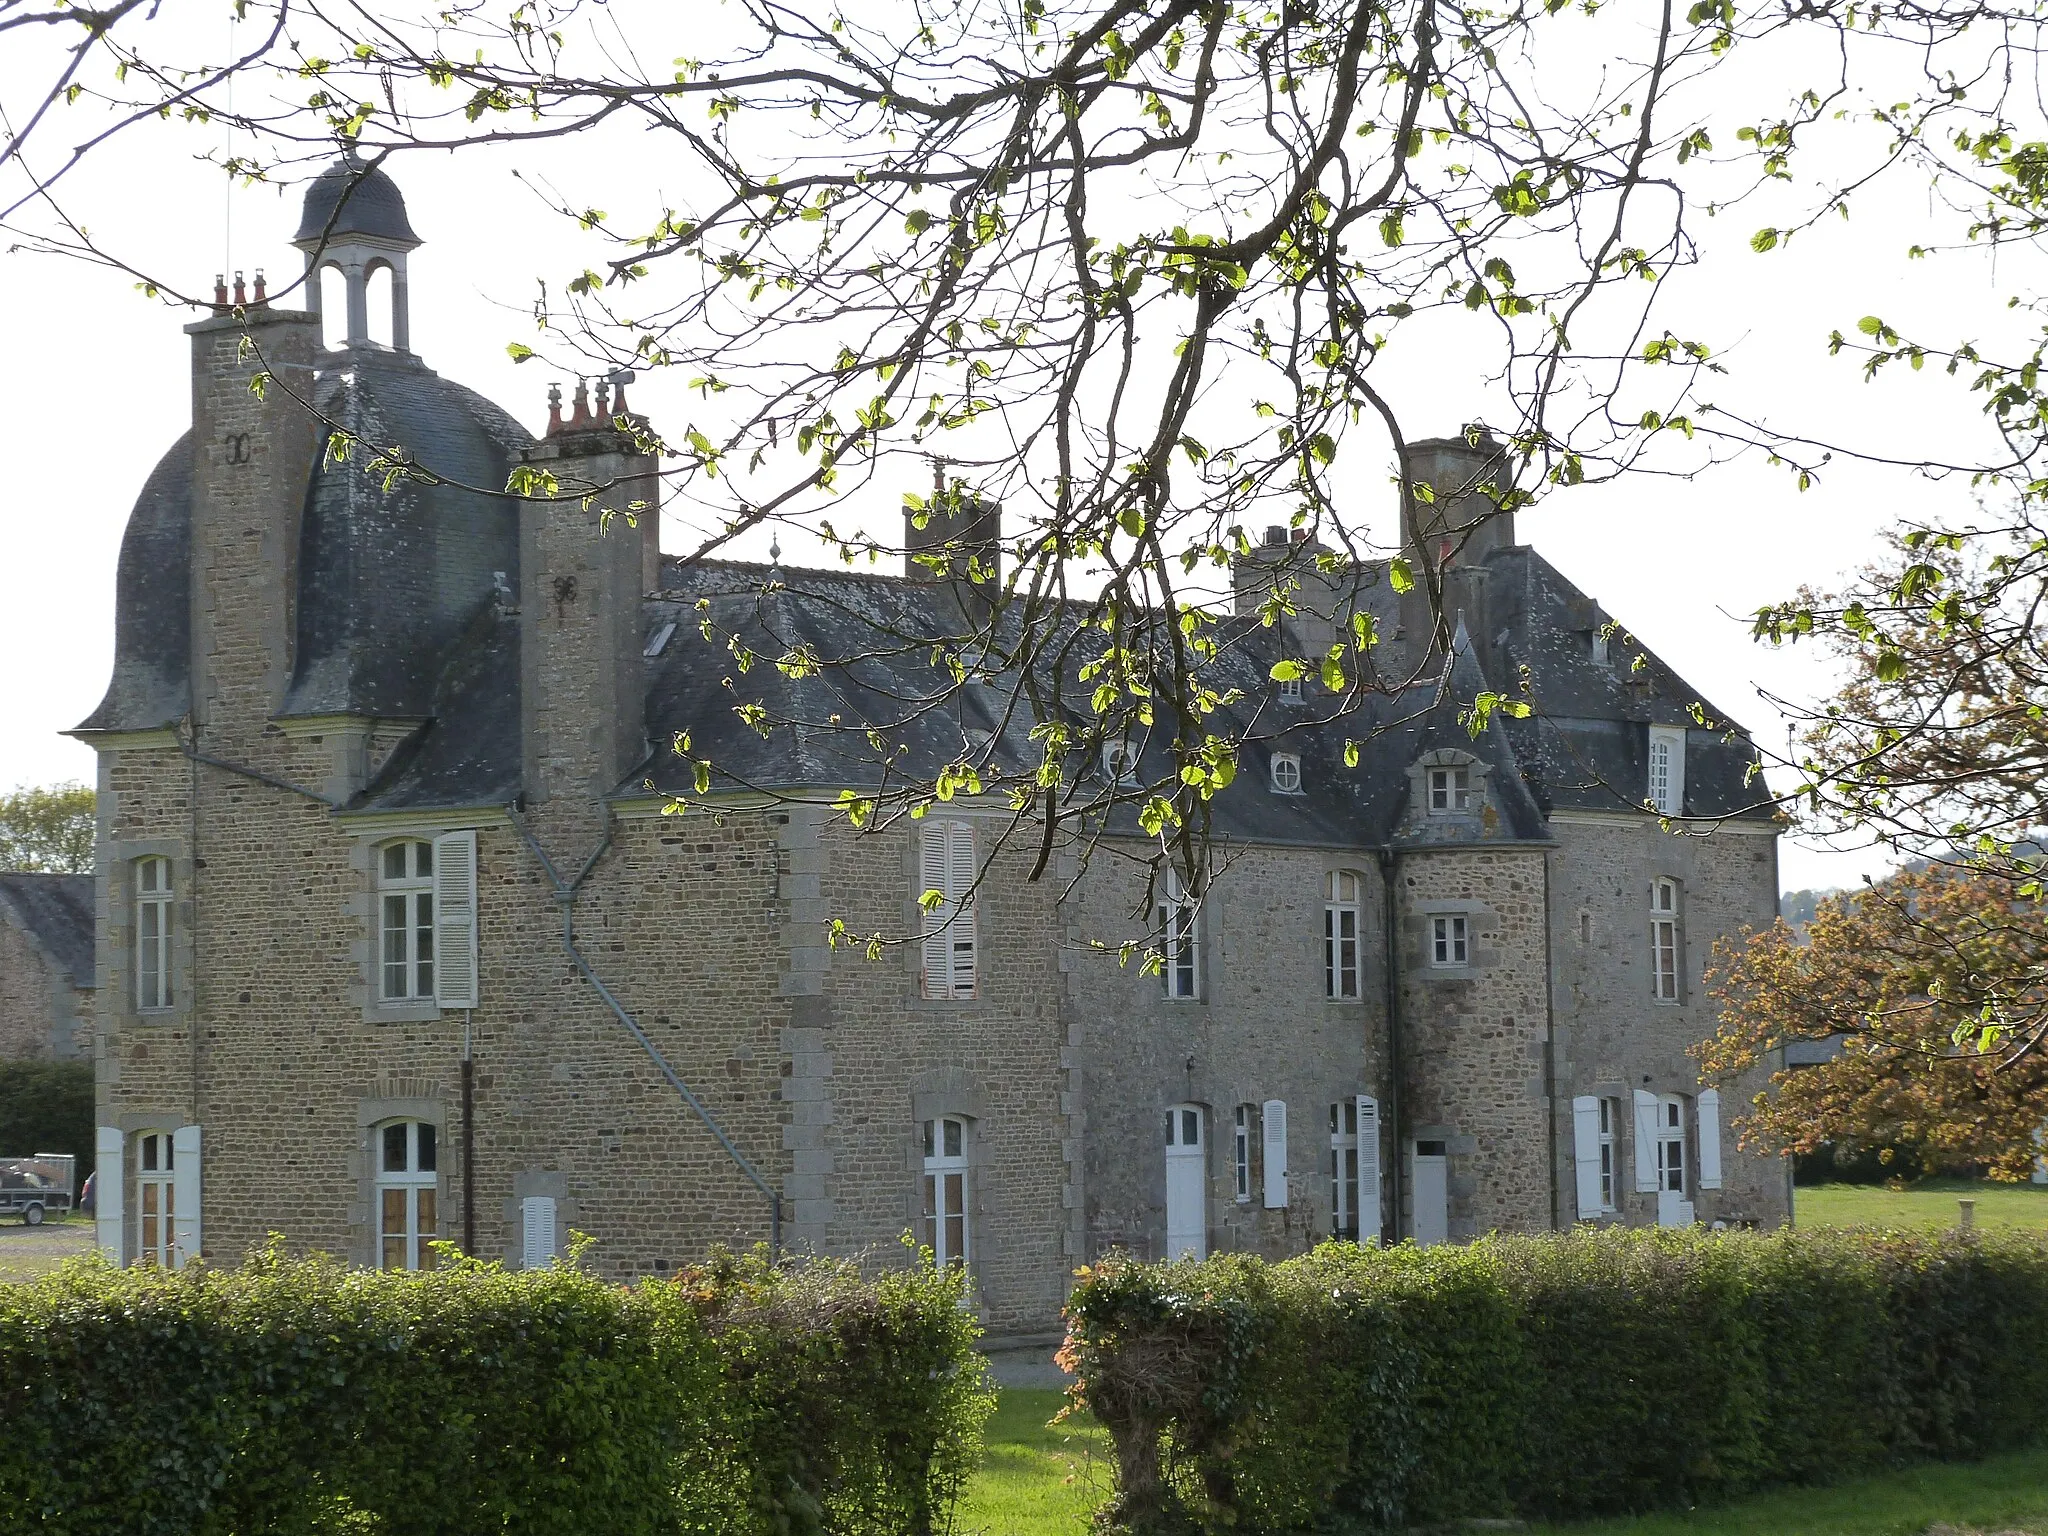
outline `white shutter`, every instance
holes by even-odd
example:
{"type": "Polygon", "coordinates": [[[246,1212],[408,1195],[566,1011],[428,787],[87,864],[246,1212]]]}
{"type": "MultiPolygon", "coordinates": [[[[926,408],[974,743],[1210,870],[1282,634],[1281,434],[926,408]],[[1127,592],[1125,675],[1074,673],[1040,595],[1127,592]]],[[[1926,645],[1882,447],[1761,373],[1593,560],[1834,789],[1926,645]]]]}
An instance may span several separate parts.
{"type": "Polygon", "coordinates": [[[435,839],[435,1000],[444,1008],[475,1008],[478,1001],[476,834],[474,829],[442,834],[435,839]]]}
{"type": "MultiPolygon", "coordinates": [[[[950,938],[944,927],[948,906],[943,900],[940,905],[922,916],[924,935],[923,952],[924,996],[932,998],[949,996],[951,983],[950,938]]],[[[921,904],[927,892],[935,890],[943,895],[947,888],[948,854],[948,824],[928,822],[921,829],[919,878],[916,896],[921,904]]]]}
{"type": "Polygon", "coordinates": [[[1582,1220],[1594,1219],[1602,1213],[1600,1167],[1599,1100],[1592,1096],[1579,1096],[1572,1100],[1573,1134],[1578,1216],[1582,1220]]]}
{"type": "Polygon", "coordinates": [[[173,1238],[177,1248],[176,1264],[180,1266],[200,1256],[202,1249],[201,1127],[191,1123],[173,1131],[173,1238]]]}
{"type": "Polygon", "coordinates": [[[1358,1241],[1365,1246],[1379,1246],[1382,1233],[1380,1127],[1378,1104],[1373,1096],[1359,1095],[1357,1101],[1358,1191],[1358,1241]]]}
{"type": "Polygon", "coordinates": [[[1637,1088],[1634,1093],[1634,1144],[1635,1188],[1640,1193],[1655,1193],[1658,1189],[1656,1150],[1659,1100],[1654,1095],[1637,1088]]]}
{"type": "Polygon", "coordinates": [[[972,894],[978,872],[972,823],[952,823],[948,836],[947,873],[947,908],[954,921],[948,935],[952,962],[951,970],[952,996],[972,997],[976,989],[977,934],[972,894]]]}
{"type": "Polygon", "coordinates": [[[529,1270],[546,1268],[556,1255],[556,1200],[549,1196],[529,1196],[521,1200],[522,1244],[522,1268],[529,1270]]]}
{"type": "Polygon", "coordinates": [[[1273,1099],[1265,1102],[1262,1108],[1264,1206],[1269,1209],[1282,1209],[1288,1207],[1287,1160],[1287,1106],[1283,1100],[1273,1099]]]}
{"type": "Polygon", "coordinates": [[[1696,1116],[1699,1152],[1698,1185],[1705,1190],[1722,1188],[1720,1129],[1720,1096],[1716,1088],[1704,1088],[1696,1099],[1696,1116]]]}
{"type": "Polygon", "coordinates": [[[126,1263],[124,1239],[125,1226],[124,1175],[126,1137],[118,1127],[98,1126],[96,1132],[95,1222],[98,1245],[104,1256],[116,1266],[126,1263]]]}

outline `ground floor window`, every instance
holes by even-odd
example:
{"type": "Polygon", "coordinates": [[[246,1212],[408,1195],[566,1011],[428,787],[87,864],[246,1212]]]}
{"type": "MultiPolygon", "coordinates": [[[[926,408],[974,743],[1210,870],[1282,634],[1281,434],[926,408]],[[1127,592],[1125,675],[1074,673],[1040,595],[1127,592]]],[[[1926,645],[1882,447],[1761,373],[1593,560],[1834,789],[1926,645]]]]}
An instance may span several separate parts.
{"type": "Polygon", "coordinates": [[[174,1141],[171,1132],[143,1132],[137,1140],[139,1242],[136,1262],[169,1268],[176,1266],[174,1141]]]}
{"type": "Polygon", "coordinates": [[[1330,1105],[1330,1162],[1332,1181],[1332,1230],[1334,1236],[1357,1240],[1359,1233],[1359,1149],[1358,1100],[1349,1098],[1330,1105]]]}
{"type": "Polygon", "coordinates": [[[923,1122],[923,1243],[931,1249],[938,1267],[966,1268],[970,1262],[970,1237],[967,1210],[969,1176],[966,1123],[957,1117],[941,1117],[923,1122]]]}
{"type": "Polygon", "coordinates": [[[379,1127],[376,1136],[378,1168],[376,1176],[377,1266],[384,1269],[424,1270],[434,1268],[436,1260],[431,1244],[440,1236],[438,1225],[437,1127],[418,1121],[395,1121],[379,1127]]]}
{"type": "Polygon", "coordinates": [[[1664,1095],[1657,1102],[1658,1132],[1656,1148],[1658,1187],[1661,1192],[1684,1194],[1686,1187],[1684,1110],[1682,1101],[1677,1095],[1664,1095]]]}

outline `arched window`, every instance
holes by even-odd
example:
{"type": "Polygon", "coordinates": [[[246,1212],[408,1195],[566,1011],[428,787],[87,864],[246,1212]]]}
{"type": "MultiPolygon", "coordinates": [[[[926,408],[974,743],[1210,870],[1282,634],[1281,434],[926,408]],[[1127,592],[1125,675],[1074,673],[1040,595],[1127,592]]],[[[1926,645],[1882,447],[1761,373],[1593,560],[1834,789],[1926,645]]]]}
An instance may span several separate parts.
{"type": "Polygon", "coordinates": [[[136,1138],[138,1238],[137,1262],[171,1268],[178,1263],[175,1232],[174,1148],[173,1135],[167,1131],[145,1131],[136,1138]]]}
{"type": "Polygon", "coordinates": [[[430,1245],[439,1235],[438,1218],[437,1128],[429,1122],[404,1120],[383,1124],[375,1132],[375,1207],[377,1215],[376,1262],[381,1269],[433,1269],[436,1258],[430,1245]]]}
{"type": "Polygon", "coordinates": [[[366,301],[369,339],[380,346],[389,348],[393,343],[393,321],[395,312],[393,267],[386,261],[372,261],[366,272],[366,301]]]}
{"type": "Polygon", "coordinates": [[[969,1172],[967,1132],[964,1119],[947,1116],[924,1121],[922,1129],[923,1244],[931,1249],[938,1267],[966,1268],[970,1262],[970,1230],[968,1216],[969,1172]]]}
{"type": "Polygon", "coordinates": [[[1351,871],[1335,871],[1326,875],[1325,943],[1326,997],[1333,1000],[1356,1000],[1361,994],[1360,958],[1361,884],[1359,875],[1351,871]]]}
{"type": "Polygon", "coordinates": [[[162,1009],[174,1006],[172,968],[173,901],[172,868],[169,858],[147,857],[135,862],[136,924],[135,928],[136,1000],[138,1009],[162,1009]]]}
{"type": "Polygon", "coordinates": [[[386,844],[380,849],[381,995],[384,1000],[431,999],[435,994],[434,899],[434,849],[431,842],[407,839],[386,844]]]}
{"type": "Polygon", "coordinates": [[[1659,878],[1652,881],[1650,903],[1650,933],[1652,996],[1658,1002],[1675,1002],[1679,1000],[1679,907],[1677,882],[1667,878],[1659,878]]]}

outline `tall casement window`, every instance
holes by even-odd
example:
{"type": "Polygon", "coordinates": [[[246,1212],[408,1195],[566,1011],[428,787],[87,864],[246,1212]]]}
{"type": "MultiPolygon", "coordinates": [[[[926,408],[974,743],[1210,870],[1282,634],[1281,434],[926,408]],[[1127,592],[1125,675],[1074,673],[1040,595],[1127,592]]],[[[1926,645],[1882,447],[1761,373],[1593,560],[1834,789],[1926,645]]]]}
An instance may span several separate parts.
{"type": "Polygon", "coordinates": [[[1650,894],[1650,939],[1652,994],[1654,1001],[1675,1003],[1679,998],[1679,928],[1678,889],[1675,881],[1659,877],[1652,882],[1650,894]]]}
{"type": "Polygon", "coordinates": [[[162,1009],[174,1006],[172,976],[173,889],[171,860],[161,857],[150,857],[137,860],[134,867],[136,913],[135,936],[136,1001],[138,1009],[162,1009]]]}
{"type": "Polygon", "coordinates": [[[1359,1164],[1358,1101],[1354,1097],[1330,1105],[1330,1163],[1332,1182],[1332,1231],[1334,1236],[1357,1240],[1359,1235],[1359,1164]]]}
{"type": "Polygon", "coordinates": [[[1468,918],[1461,914],[1434,915],[1430,919],[1430,958],[1434,967],[1461,967],[1468,964],[1470,952],[1468,918]]]}
{"type": "Polygon", "coordinates": [[[1683,810],[1685,733],[1682,728],[1649,726],[1648,741],[1646,800],[1653,809],[1665,815],[1678,815],[1683,810]]]}
{"type": "Polygon", "coordinates": [[[139,1224],[137,1262],[169,1268],[177,1266],[175,1223],[175,1147],[171,1132],[143,1132],[137,1139],[137,1208],[139,1224]]]}
{"type": "Polygon", "coordinates": [[[1468,812],[1471,805],[1471,789],[1469,768],[1462,766],[1445,766],[1428,768],[1428,812],[1433,815],[1452,815],[1468,812]]]}
{"type": "Polygon", "coordinates": [[[1164,960],[1162,977],[1165,994],[1172,999],[1193,999],[1199,996],[1198,909],[1176,869],[1165,873],[1163,894],[1157,913],[1164,960]]]}
{"type": "Polygon", "coordinates": [[[1577,1207],[1580,1220],[1594,1220],[1616,1213],[1619,1171],[1616,1133],[1621,1103],[1609,1097],[1578,1096],[1572,1100],[1577,1207]]]}
{"type": "Polygon", "coordinates": [[[925,822],[920,834],[920,879],[919,902],[924,914],[922,980],[923,995],[928,998],[973,998],[977,992],[977,930],[973,895],[977,866],[972,824],[964,821],[925,822]]]}
{"type": "Polygon", "coordinates": [[[429,999],[435,996],[434,845],[428,841],[407,839],[382,845],[379,857],[381,995],[384,1000],[429,999]]]}
{"type": "Polygon", "coordinates": [[[923,1122],[923,1220],[922,1243],[931,1249],[938,1267],[966,1268],[971,1261],[968,1213],[969,1169],[965,1121],[955,1117],[941,1117],[923,1122]]]}
{"type": "Polygon", "coordinates": [[[1597,1102],[1598,1209],[1603,1212],[1617,1211],[1617,1176],[1615,1120],[1618,1112],[1616,1100],[1602,1096],[1597,1102]]]}
{"type": "Polygon", "coordinates": [[[1252,1189],[1251,1150],[1255,1107],[1248,1103],[1241,1103],[1235,1107],[1232,1132],[1232,1169],[1234,1202],[1242,1204],[1250,1202],[1252,1189]]]}
{"type": "Polygon", "coordinates": [[[1361,994],[1360,959],[1361,877],[1353,871],[1335,871],[1326,875],[1325,949],[1326,997],[1333,1000],[1356,1000],[1361,994]]]}
{"type": "Polygon", "coordinates": [[[1659,1191],[1683,1195],[1686,1189],[1686,1141],[1683,1099],[1676,1095],[1663,1095],[1657,1101],[1656,1170],[1659,1191]]]}
{"type": "Polygon", "coordinates": [[[430,1244],[439,1237],[438,1216],[437,1128],[428,1122],[395,1120],[378,1128],[375,1134],[377,1169],[375,1181],[377,1264],[382,1269],[433,1269],[436,1258],[430,1244]]]}

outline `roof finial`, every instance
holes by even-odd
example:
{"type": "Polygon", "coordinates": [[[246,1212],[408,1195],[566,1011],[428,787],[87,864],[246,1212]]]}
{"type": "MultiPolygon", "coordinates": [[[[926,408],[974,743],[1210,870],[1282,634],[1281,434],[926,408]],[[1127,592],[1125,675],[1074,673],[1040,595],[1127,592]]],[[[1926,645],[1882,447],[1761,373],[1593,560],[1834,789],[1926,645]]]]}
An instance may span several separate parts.
{"type": "Polygon", "coordinates": [[[547,435],[551,436],[559,434],[563,429],[563,422],[561,409],[562,393],[559,383],[550,383],[547,393],[549,416],[547,435]]]}
{"type": "Polygon", "coordinates": [[[573,410],[570,424],[572,428],[584,428],[590,425],[588,381],[579,376],[573,399],[573,410]]]}
{"type": "Polygon", "coordinates": [[[771,531],[771,542],[769,550],[771,569],[779,569],[779,563],[782,552],[779,545],[779,536],[771,531]]]}

